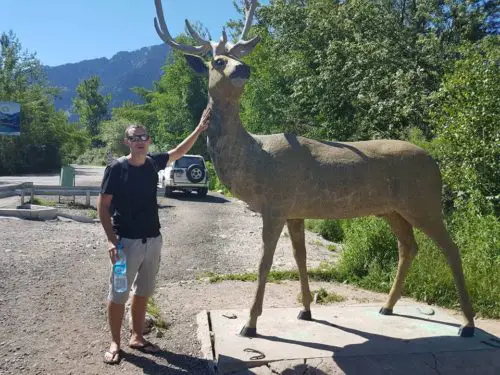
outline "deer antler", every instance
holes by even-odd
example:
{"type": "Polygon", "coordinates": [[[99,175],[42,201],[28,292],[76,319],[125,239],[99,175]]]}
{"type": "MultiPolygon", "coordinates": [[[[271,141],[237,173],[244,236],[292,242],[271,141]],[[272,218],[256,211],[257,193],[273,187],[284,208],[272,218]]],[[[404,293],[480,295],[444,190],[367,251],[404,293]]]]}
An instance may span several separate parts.
{"type": "Polygon", "coordinates": [[[181,44],[175,41],[171,36],[169,32],[164,18],[161,0],[155,0],[155,5],[158,18],[154,17],[154,25],[157,32],[161,39],[167,44],[173,48],[192,54],[200,55],[204,55],[208,53],[212,48],[211,43],[201,38],[197,32],[193,29],[186,19],[186,25],[190,34],[198,42],[202,44],[199,46],[192,46],[181,44]]]}
{"type": "Polygon", "coordinates": [[[243,39],[245,39],[247,33],[250,28],[252,23],[253,15],[257,6],[257,0],[245,0],[245,8],[246,18],[244,27],[240,36],[239,41],[228,49],[228,53],[236,57],[242,57],[250,53],[260,40],[259,35],[247,41],[243,39]]]}
{"type": "Polygon", "coordinates": [[[209,41],[202,38],[192,27],[188,20],[185,20],[186,27],[190,35],[201,45],[197,46],[191,46],[178,43],[173,39],[168,30],[164,17],[161,0],[155,0],[155,4],[157,15],[154,19],[154,25],[157,32],[161,39],[167,44],[173,48],[180,50],[187,53],[198,55],[205,55],[212,51],[213,55],[229,54],[235,57],[241,57],[249,54],[260,40],[259,35],[247,41],[244,38],[251,25],[254,12],[257,5],[257,0],[245,0],[245,6],[246,20],[239,41],[233,45],[227,42],[227,35],[223,27],[222,36],[219,42],[209,41]]]}

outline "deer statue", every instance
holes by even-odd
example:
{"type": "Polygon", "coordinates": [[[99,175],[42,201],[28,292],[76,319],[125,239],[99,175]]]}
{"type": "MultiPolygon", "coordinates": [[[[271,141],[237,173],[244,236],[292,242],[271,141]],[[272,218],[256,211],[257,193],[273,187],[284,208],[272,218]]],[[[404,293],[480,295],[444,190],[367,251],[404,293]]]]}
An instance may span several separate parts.
{"type": "Polygon", "coordinates": [[[442,249],[452,271],[465,321],[458,332],[462,337],[474,336],[474,314],[465,284],[459,251],[444,225],[441,204],[441,176],[436,163],[424,150],[410,143],[396,140],[379,140],[356,142],[323,142],[289,134],[255,135],[248,133],[241,124],[239,113],[239,99],[250,74],[249,67],[239,59],[250,53],[259,41],[259,36],[245,40],[257,4],[256,0],[246,0],[246,19],[239,41],[234,44],[228,42],[225,29],[219,42],[204,40],[186,20],[186,28],[199,46],[181,45],[171,37],[165,22],[161,0],[155,0],[157,16],[154,20],[156,30],[161,39],[171,47],[184,52],[188,63],[195,72],[209,76],[209,105],[212,109],[212,117],[207,133],[208,149],[218,177],[230,190],[233,195],[247,203],[250,209],[260,213],[263,221],[262,236],[262,253],[259,266],[258,285],[248,321],[240,332],[241,336],[254,337],[257,333],[257,319],[261,315],[266,281],[272,265],[276,245],[285,224],[288,228],[300,277],[303,308],[298,315],[299,319],[312,320],[310,306],[312,300],[307,276],[304,218],[337,219],[375,215],[385,218],[398,241],[399,260],[396,278],[385,304],[379,312],[383,315],[390,315],[402,292],[404,280],[418,249],[412,227],[420,229],[442,249]]]}

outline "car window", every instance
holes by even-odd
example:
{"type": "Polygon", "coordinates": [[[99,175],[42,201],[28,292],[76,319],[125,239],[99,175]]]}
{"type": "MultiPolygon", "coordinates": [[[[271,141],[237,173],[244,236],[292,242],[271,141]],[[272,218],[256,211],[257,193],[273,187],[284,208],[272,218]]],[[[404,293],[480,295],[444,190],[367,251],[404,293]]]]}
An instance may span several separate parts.
{"type": "Polygon", "coordinates": [[[197,157],[193,157],[183,156],[183,157],[175,161],[175,168],[188,168],[190,165],[195,164],[204,167],[203,161],[202,159],[197,157]]]}

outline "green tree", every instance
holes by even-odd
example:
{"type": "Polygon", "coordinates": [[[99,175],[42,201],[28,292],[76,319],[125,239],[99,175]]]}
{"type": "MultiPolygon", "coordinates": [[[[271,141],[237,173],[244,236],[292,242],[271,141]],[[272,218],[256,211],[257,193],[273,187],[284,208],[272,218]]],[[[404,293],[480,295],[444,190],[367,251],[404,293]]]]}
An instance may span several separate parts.
{"type": "Polygon", "coordinates": [[[108,118],[108,105],[111,99],[111,94],[105,95],[105,96],[99,93],[101,82],[99,76],[93,76],[88,79],[82,81],[77,87],[76,92],[76,96],[73,100],[73,105],[76,112],[80,118],[80,122],[87,130],[90,136],[93,137],[98,136],[100,123],[108,118]]]}
{"type": "MultiPolygon", "coordinates": [[[[196,75],[187,64],[182,53],[175,51],[171,52],[164,67],[164,73],[159,81],[154,84],[154,90],[136,89],[136,91],[144,100],[144,104],[136,105],[128,103],[119,108],[113,109],[113,118],[125,120],[142,124],[146,126],[153,138],[154,143],[159,150],[165,151],[177,145],[195,128],[207,103],[207,78],[196,75]]],[[[207,155],[203,141],[197,141],[191,152],[207,155]]],[[[189,44],[194,43],[191,39],[181,34],[177,39],[180,43],[189,44]]],[[[200,34],[206,36],[201,30],[199,23],[196,27],[200,34]]]]}
{"type": "Polygon", "coordinates": [[[87,147],[88,141],[84,133],[72,124],[69,124],[64,113],[56,111],[53,102],[53,95],[57,92],[52,88],[48,87],[39,63],[34,54],[23,52],[21,44],[13,32],[0,34],[0,100],[19,102],[21,106],[21,135],[16,137],[0,136],[0,174],[5,174],[47,171],[58,167],[62,164],[71,162],[81,152],[87,147]]]}
{"type": "Polygon", "coordinates": [[[453,193],[453,198],[458,205],[470,203],[484,208],[492,203],[498,214],[500,199],[500,69],[498,63],[500,59],[500,37],[493,36],[476,43],[465,43],[459,50],[461,57],[454,65],[454,69],[445,76],[442,86],[436,94],[432,116],[436,134],[437,154],[440,161],[444,181],[453,193]]]}
{"type": "MultiPolygon", "coordinates": [[[[258,48],[244,60],[254,69],[242,100],[242,119],[251,131],[264,132],[289,131],[317,138],[344,140],[375,138],[405,138],[409,128],[416,127],[422,130],[426,137],[432,137],[432,130],[429,125],[428,114],[430,95],[438,89],[443,76],[456,57],[456,46],[463,41],[480,39],[487,34],[486,15],[492,13],[482,1],[419,1],[355,0],[347,2],[333,2],[329,0],[271,0],[269,6],[262,7],[257,14],[258,22],[254,30],[263,38],[258,48]]],[[[239,23],[233,22],[236,29],[239,23]]]]}

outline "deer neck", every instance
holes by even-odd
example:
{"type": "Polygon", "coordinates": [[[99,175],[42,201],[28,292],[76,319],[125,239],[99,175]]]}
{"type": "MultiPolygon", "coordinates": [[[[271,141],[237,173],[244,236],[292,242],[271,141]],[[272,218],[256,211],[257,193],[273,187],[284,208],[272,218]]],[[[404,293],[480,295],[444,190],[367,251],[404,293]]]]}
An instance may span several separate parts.
{"type": "Polygon", "coordinates": [[[212,118],[208,132],[209,138],[213,138],[214,141],[221,140],[228,138],[235,138],[244,137],[248,134],[242,126],[239,114],[239,105],[238,101],[220,100],[215,100],[210,96],[208,106],[212,107],[212,118]]]}
{"type": "Polygon", "coordinates": [[[239,114],[239,104],[237,100],[231,101],[226,100],[222,101],[215,100],[210,97],[208,105],[212,107],[212,115],[210,124],[207,132],[208,144],[208,150],[219,178],[234,193],[233,189],[237,190],[239,185],[249,183],[242,172],[252,167],[252,163],[256,161],[256,154],[260,150],[260,146],[252,136],[242,126],[239,114]]]}

